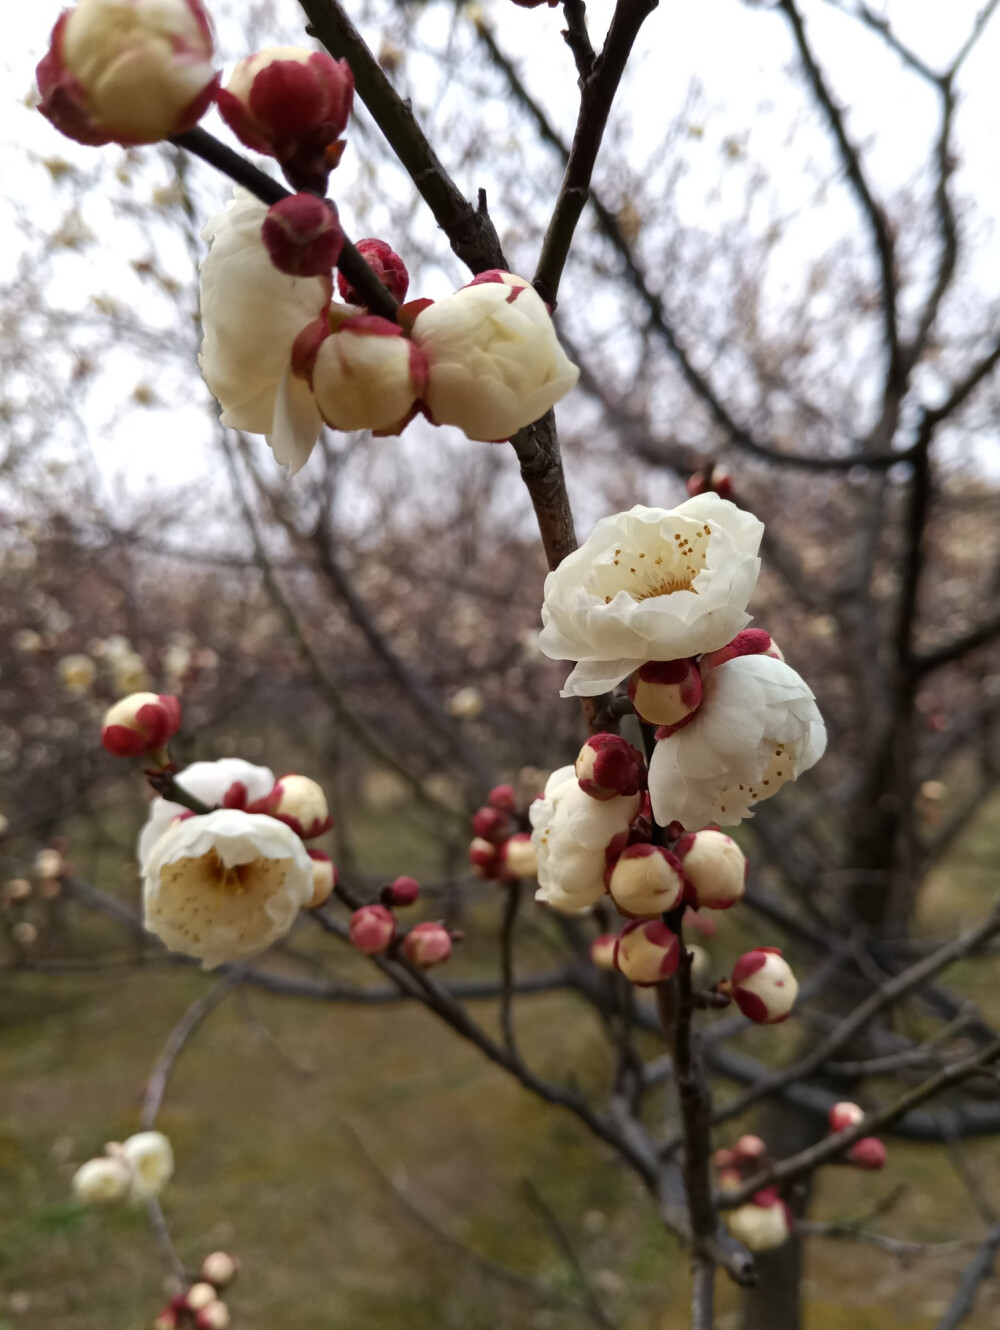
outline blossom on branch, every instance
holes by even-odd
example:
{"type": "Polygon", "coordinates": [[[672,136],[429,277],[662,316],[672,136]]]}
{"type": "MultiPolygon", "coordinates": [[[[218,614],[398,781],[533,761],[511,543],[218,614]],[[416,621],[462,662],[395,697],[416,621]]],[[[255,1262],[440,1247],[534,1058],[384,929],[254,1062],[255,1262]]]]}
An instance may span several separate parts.
{"type": "Polygon", "coordinates": [[[783,958],[779,948],[761,947],[744,954],[738,959],[727,984],[719,986],[724,991],[728,990],[744,1016],[756,1023],[765,1024],[781,1023],[788,1017],[794,1004],[798,990],[798,983],[788,963],[783,958]]]}
{"type": "Polygon", "coordinates": [[[287,773],[279,778],[265,800],[253,805],[248,805],[250,811],[263,812],[286,823],[302,838],[308,840],[323,834],[331,829],[333,825],[325,794],[318,782],[296,773],[287,773]]]}
{"type": "Polygon", "coordinates": [[[412,337],[427,358],[427,386],[422,398],[431,420],[438,425],[456,425],[471,439],[495,443],[509,438],[521,428],[540,418],[576,384],[580,372],[561,349],[546,305],[527,282],[510,274],[483,274],[480,279],[422,310],[414,321],[412,337]]]}
{"type": "MultiPolygon", "coordinates": [[[[240,758],[224,758],[219,760],[192,763],[175,777],[175,783],[185,792],[212,809],[224,806],[243,809],[268,796],[275,784],[274,773],[268,768],[252,764],[240,758]]],[[[187,817],[189,811],[182,804],[159,797],[152,801],[146,822],[140,832],[137,845],[137,858],[142,869],[156,842],[178,818],[187,817]]]]}
{"type": "Polygon", "coordinates": [[[680,862],[675,855],[663,847],[646,843],[638,843],[624,848],[607,879],[608,891],[615,905],[621,913],[631,916],[657,916],[674,909],[680,902],[684,894],[685,882],[680,862]]]}
{"type": "Polygon", "coordinates": [[[379,316],[363,314],[348,318],[333,332],[328,325],[322,338],[314,340],[313,349],[301,362],[301,372],[305,373],[319,409],[327,423],[338,430],[370,430],[382,434],[398,434],[411,419],[415,404],[426,384],[426,363],[421,349],[405,336],[401,326],[379,316]]]}
{"type": "Polygon", "coordinates": [[[744,895],[748,864],[745,856],[734,840],[717,829],[708,828],[683,837],[674,847],[674,851],[681,863],[689,888],[689,899],[697,908],[728,909],[744,895]]]}
{"type": "MultiPolygon", "coordinates": [[[[388,290],[397,303],[403,303],[409,284],[409,276],[402,258],[394,252],[388,243],[378,238],[366,238],[357,242],[356,248],[379,280],[388,290]]],[[[340,296],[347,304],[361,306],[366,304],[364,296],[355,290],[342,272],[338,272],[337,283],[340,296]]]]}
{"type": "Polygon", "coordinates": [[[586,541],[546,577],[539,648],[551,658],[578,661],[561,692],[565,696],[605,693],[648,661],[678,661],[723,647],[750,621],[745,608],[757,582],[760,564],[757,554],[764,526],[755,517],[713,494],[704,494],[670,510],[638,506],[598,522],[586,541]]]}
{"type": "Polygon", "coordinates": [[[42,98],[38,108],[64,135],[93,147],[113,142],[126,146],[153,143],[191,129],[211,105],[217,86],[211,25],[200,0],[81,0],[75,8],[62,12],[52,32],[50,50],[37,67],[36,76],[42,98]]]}
{"type": "Polygon", "coordinates": [[[680,945],[677,935],[659,919],[634,920],[625,925],[618,937],[614,953],[615,967],[635,985],[645,987],[654,986],[671,977],[677,969],[680,962],[680,945]]]}
{"type": "Polygon", "coordinates": [[[170,1142],[160,1131],[144,1131],[127,1138],[121,1145],[120,1150],[131,1171],[129,1198],[133,1203],[140,1203],[158,1195],[172,1176],[174,1169],[174,1157],[170,1142]]]}
{"type": "Polygon", "coordinates": [[[619,795],[633,795],[645,789],[647,782],[645,759],[640,752],[616,734],[601,732],[591,736],[582,747],[575,763],[575,772],[581,787],[590,797],[603,801],[619,795]]]}
{"type": "Polygon", "coordinates": [[[89,1160],[78,1169],[72,1178],[72,1189],[77,1198],[85,1204],[98,1204],[123,1199],[128,1193],[131,1181],[131,1171],[128,1164],[119,1156],[104,1156],[89,1160]]]}
{"type": "Polygon", "coordinates": [[[180,820],[155,842],[144,867],[145,926],[171,949],[201,958],[206,969],[256,954],[289,931],[300,909],[308,906],[314,894],[313,863],[300,839],[291,828],[269,816],[222,808],[211,813],[180,820]]]}
{"type": "Polygon", "coordinates": [[[273,265],[282,273],[296,277],[320,277],[329,275],[337,262],[344,244],[344,236],[335,206],[329,201],[308,193],[297,193],[281,200],[268,209],[262,227],[262,239],[273,265]]]}
{"type": "Polygon", "coordinates": [[[175,696],[138,692],[123,698],[107,711],[102,722],[101,742],[106,751],[115,756],[139,757],[145,754],[165,758],[164,749],[166,744],[179,728],[181,721],[181,704],[175,696]]]}

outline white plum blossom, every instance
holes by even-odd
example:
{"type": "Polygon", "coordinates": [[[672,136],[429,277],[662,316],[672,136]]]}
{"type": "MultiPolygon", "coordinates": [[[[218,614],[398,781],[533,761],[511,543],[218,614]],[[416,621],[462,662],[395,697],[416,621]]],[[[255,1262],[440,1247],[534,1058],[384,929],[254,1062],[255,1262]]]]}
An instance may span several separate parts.
{"type": "Polygon", "coordinates": [[[654,818],[663,827],[676,820],[691,830],[710,824],[733,826],[752,815],[752,807],[813,766],[826,750],[826,730],[812,693],[800,676],[785,663],[764,654],[737,657],[705,672],[702,705],[687,727],[657,742],[649,768],[649,791],[654,818]]]}
{"type": "MultiPolygon", "coordinates": [[[[231,800],[242,806],[256,803],[270,795],[275,785],[274,773],[268,768],[256,765],[239,758],[225,758],[215,761],[202,761],[189,764],[174,780],[186,792],[210,808],[221,807],[228,793],[231,800]]],[[[185,816],[189,812],[183,805],[158,797],[152,801],[146,822],[140,832],[137,845],[137,859],[142,870],[155,843],[179,817],[185,816]]]]}
{"type": "Polygon", "coordinates": [[[752,1252],[766,1251],[782,1245],[791,1234],[791,1224],[789,1210],[771,1188],[759,1193],[755,1201],[725,1212],[726,1223],[733,1236],[752,1252]]]}
{"type": "Polygon", "coordinates": [[[561,348],[546,305],[528,282],[509,273],[482,274],[478,280],[419,312],[411,335],[427,358],[427,386],[422,398],[434,423],[458,426],[471,439],[490,442],[504,440],[541,416],[574,387],[580,374],[561,348]]]}
{"type": "Polygon", "coordinates": [[[533,829],[532,837],[537,853],[537,878],[540,885],[535,898],[565,913],[578,913],[592,907],[604,894],[605,850],[614,838],[627,832],[640,807],[641,794],[618,795],[606,800],[594,799],[582,790],[572,764],[554,771],[546,783],[543,797],[530,805],[529,814],[533,829]]]}
{"type": "Polygon", "coordinates": [[[222,808],[206,815],[189,817],[174,824],[154,845],[144,867],[144,923],[171,949],[201,958],[205,969],[256,954],[287,933],[301,908],[307,908],[314,894],[313,864],[301,839],[288,826],[269,816],[222,808]]]}
{"type": "Polygon", "coordinates": [[[158,1195],[172,1176],[174,1169],[174,1158],[170,1140],[160,1132],[151,1130],[138,1133],[126,1139],[120,1147],[120,1153],[130,1169],[129,1199],[134,1203],[140,1203],[158,1195]]]}
{"type": "Polygon", "coordinates": [[[307,460],[321,432],[323,420],[307,382],[291,373],[292,348],[298,335],[331,305],[332,277],[290,277],[275,269],[260,234],[268,208],[246,191],[238,188],[228,207],[208,220],[201,234],[211,245],[201,267],[201,313],[204,335],[199,361],[206,384],[221,406],[221,424],[266,436],[277,461],[297,472],[307,460]]]}
{"type": "Polygon", "coordinates": [[[764,527],[756,517],[710,492],[668,510],[638,506],[599,521],[584,544],[546,577],[539,648],[550,658],[578,661],[561,692],[563,696],[598,694],[609,690],[646,662],[685,659],[724,647],[750,621],[746,609],[761,567],[757,555],[764,527]]]}
{"type": "Polygon", "coordinates": [[[72,1189],[77,1198],[85,1204],[99,1204],[122,1199],[128,1194],[132,1179],[131,1168],[125,1160],[117,1156],[104,1156],[89,1160],[78,1169],[72,1178],[72,1189]]]}

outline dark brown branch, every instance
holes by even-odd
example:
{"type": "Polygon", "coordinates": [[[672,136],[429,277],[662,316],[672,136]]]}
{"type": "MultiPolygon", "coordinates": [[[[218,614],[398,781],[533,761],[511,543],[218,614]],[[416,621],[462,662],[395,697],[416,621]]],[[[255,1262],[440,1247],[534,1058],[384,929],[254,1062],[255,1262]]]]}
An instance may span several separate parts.
{"type": "Polygon", "coordinates": [[[583,0],[563,0],[563,10],[567,25],[562,34],[574,58],[581,86],[591,74],[597,57],[590,39],[586,17],[586,6],[583,0]]]}
{"type": "Polygon", "coordinates": [[[919,676],[958,660],[968,653],[987,643],[1000,633],[1000,613],[998,615],[953,641],[933,650],[915,656],[912,663],[913,672],[919,676]]]}
{"type": "Polygon", "coordinates": [[[504,886],[506,896],[501,933],[501,972],[500,1023],[505,1047],[512,1056],[519,1057],[513,1020],[512,999],[515,981],[513,947],[514,934],[521,898],[522,885],[520,881],[514,881],[504,886]]]}
{"type": "Polygon", "coordinates": [[[994,1273],[997,1255],[1000,1250],[1000,1223],[991,1228],[979,1249],[963,1273],[954,1299],[933,1330],[956,1330],[973,1313],[980,1286],[994,1273]]]}

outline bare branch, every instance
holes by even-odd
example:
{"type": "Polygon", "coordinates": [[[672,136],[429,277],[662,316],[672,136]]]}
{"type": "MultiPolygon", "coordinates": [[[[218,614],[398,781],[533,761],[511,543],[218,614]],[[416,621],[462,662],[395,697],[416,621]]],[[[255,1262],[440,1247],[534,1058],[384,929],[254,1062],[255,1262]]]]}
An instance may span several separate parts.
{"type": "Polygon", "coordinates": [[[997,1255],[1000,1250],[1000,1223],[990,1230],[976,1254],[964,1272],[952,1303],[936,1325],[935,1330],[956,1330],[973,1312],[980,1285],[993,1274],[997,1255]]]}

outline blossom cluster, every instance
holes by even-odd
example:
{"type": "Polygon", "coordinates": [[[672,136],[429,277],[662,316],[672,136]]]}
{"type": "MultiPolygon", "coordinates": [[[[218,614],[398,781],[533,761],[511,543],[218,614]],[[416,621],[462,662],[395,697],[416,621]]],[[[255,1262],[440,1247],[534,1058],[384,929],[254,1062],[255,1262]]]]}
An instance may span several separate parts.
{"type": "Polygon", "coordinates": [[[235,1278],[239,1268],[237,1261],[228,1252],[218,1251],[210,1254],[203,1260],[197,1280],[185,1292],[175,1295],[154,1321],[152,1330],[226,1330],[231,1321],[229,1310],[223,1299],[225,1291],[235,1278]]]}
{"type": "Polygon", "coordinates": [[[129,1137],[122,1143],[109,1143],[105,1148],[105,1153],[86,1162],[75,1173],[72,1184],[75,1195],[86,1204],[102,1203],[126,1199],[135,1205],[157,1197],[173,1174],[174,1160],[170,1142],[161,1132],[145,1131],[129,1137]]]}
{"type": "Polygon", "coordinates": [[[277,460],[297,472],[307,460],[325,423],[337,430],[397,434],[419,413],[435,424],[456,426],[473,440],[502,441],[540,417],[575,385],[579,373],[559,344],[547,306],[527,281],[505,271],[486,271],[445,299],[404,301],[409,281],[405,265],[385,241],[373,237],[348,247],[335,203],[323,196],[343,153],[355,84],[348,62],[295,45],[265,49],[240,60],[225,87],[220,86],[210,19],[200,0],[81,0],[56,22],[49,51],[36,69],[43,113],[67,136],[89,145],[152,143],[189,132],[213,102],[242,145],[273,158],[295,192],[268,206],[244,190],[203,228],[211,247],[202,267],[201,311],[204,334],[200,363],[207,386],[220,403],[223,424],[267,437],[277,460]],[[368,307],[357,265],[364,261],[388,293],[394,317],[368,307]],[[336,302],[333,273],[346,251],[355,267],[338,273],[336,302]]]}

